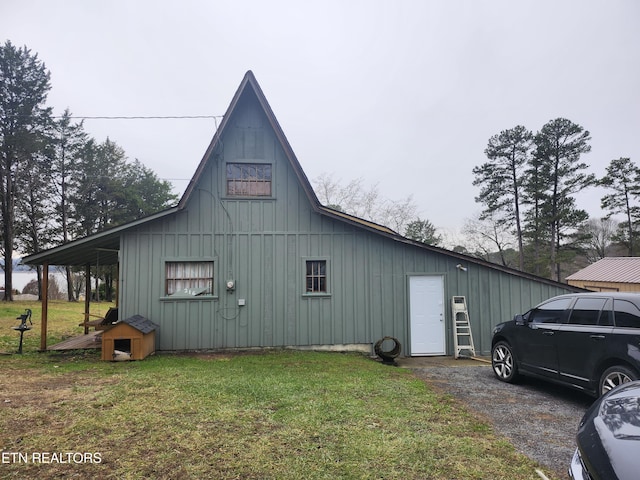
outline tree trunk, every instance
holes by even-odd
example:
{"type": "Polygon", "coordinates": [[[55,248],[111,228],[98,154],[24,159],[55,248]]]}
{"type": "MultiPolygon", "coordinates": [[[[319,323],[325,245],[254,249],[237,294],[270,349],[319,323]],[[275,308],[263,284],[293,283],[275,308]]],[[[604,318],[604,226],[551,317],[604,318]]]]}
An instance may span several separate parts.
{"type": "Polygon", "coordinates": [[[74,302],[77,300],[74,294],[73,273],[70,266],[66,266],[65,270],[66,270],[67,289],[67,293],[68,301],[70,302],[74,302]]]}
{"type": "Polygon", "coordinates": [[[12,273],[13,269],[12,258],[13,254],[14,220],[14,207],[13,183],[11,175],[11,169],[5,164],[4,181],[5,191],[4,191],[2,219],[3,221],[3,233],[5,257],[5,263],[4,267],[5,273],[5,301],[13,301],[12,273]]]}

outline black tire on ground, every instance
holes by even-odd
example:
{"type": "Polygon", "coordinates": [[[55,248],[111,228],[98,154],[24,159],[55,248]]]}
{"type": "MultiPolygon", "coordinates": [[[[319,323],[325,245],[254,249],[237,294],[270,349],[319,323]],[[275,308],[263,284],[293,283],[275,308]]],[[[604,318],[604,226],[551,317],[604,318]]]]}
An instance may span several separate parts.
{"type": "Polygon", "coordinates": [[[501,381],[509,383],[513,383],[517,380],[518,376],[517,368],[514,354],[511,345],[504,341],[499,341],[492,347],[492,368],[495,375],[501,381]]]}
{"type": "Polygon", "coordinates": [[[620,366],[616,365],[605,370],[600,378],[598,391],[600,396],[603,395],[614,388],[623,383],[627,383],[638,379],[637,373],[629,368],[624,366],[620,366]]]}
{"type": "Polygon", "coordinates": [[[376,342],[374,346],[374,350],[377,355],[382,359],[384,363],[395,364],[395,358],[398,357],[401,352],[401,345],[399,341],[394,337],[389,336],[385,336],[376,342]],[[393,346],[391,350],[385,351],[383,349],[383,344],[386,342],[392,342],[393,346]]]}

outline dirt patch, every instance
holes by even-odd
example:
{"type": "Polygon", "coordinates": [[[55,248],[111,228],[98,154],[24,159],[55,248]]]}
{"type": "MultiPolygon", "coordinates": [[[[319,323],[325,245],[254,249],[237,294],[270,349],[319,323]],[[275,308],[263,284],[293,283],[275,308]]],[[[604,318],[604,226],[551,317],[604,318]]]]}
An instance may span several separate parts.
{"type": "Polygon", "coordinates": [[[39,372],[36,378],[30,375],[29,369],[20,369],[5,365],[0,382],[0,416],[11,424],[11,428],[4,431],[0,436],[3,447],[7,451],[13,443],[34,430],[34,423],[47,425],[47,429],[53,434],[57,428],[63,429],[67,420],[65,416],[61,415],[66,405],[71,402],[81,405],[89,405],[98,399],[102,389],[116,381],[112,378],[102,378],[97,381],[88,371],[78,372],[68,372],[61,374],[39,372]],[[21,414],[28,411],[29,415],[21,414]]]}

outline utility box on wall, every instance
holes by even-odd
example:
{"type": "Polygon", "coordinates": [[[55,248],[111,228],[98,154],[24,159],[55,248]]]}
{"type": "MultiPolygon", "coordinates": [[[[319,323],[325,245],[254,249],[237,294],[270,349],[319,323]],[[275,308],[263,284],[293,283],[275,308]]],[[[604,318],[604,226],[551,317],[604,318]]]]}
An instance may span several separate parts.
{"type": "Polygon", "coordinates": [[[119,321],[111,326],[102,335],[102,360],[110,361],[123,360],[141,360],[155,352],[155,331],[159,326],[139,314],[132,317],[119,321]]]}

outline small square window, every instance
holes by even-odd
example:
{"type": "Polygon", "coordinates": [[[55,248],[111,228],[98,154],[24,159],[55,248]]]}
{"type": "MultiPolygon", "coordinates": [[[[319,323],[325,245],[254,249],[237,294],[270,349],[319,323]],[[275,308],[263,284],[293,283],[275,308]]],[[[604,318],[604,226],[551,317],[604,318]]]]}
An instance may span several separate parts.
{"type": "Polygon", "coordinates": [[[270,164],[228,163],[226,170],[227,192],[228,196],[271,196],[272,169],[270,164]]]}
{"type": "Polygon", "coordinates": [[[210,261],[203,261],[201,262],[166,262],[165,267],[166,272],[165,293],[168,296],[188,296],[213,295],[214,262],[210,261]]]}
{"type": "Polygon", "coordinates": [[[327,269],[326,260],[314,260],[310,261],[306,261],[306,293],[325,293],[328,291],[327,286],[327,269]]]}

